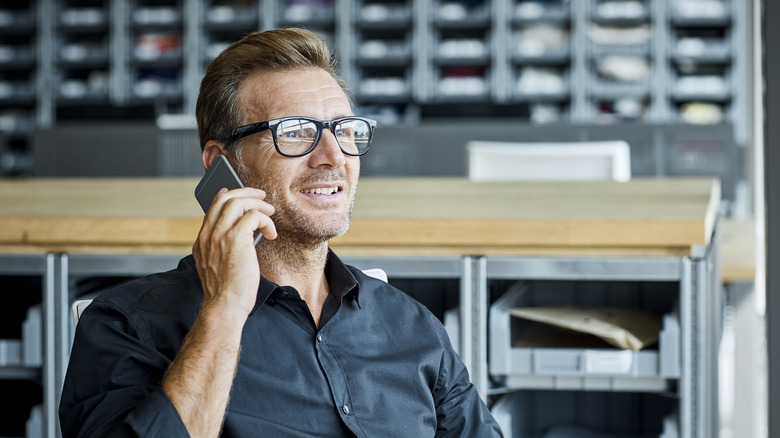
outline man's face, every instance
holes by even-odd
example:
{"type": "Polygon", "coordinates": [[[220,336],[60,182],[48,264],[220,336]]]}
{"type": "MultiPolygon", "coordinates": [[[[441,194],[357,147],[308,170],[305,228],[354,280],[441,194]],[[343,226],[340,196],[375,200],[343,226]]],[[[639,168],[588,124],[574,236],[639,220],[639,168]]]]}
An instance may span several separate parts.
{"type": "MultiPolygon", "coordinates": [[[[347,231],[359,173],[359,158],[343,154],[332,133],[325,128],[316,147],[310,154],[300,157],[283,157],[275,149],[271,132],[267,130],[244,138],[239,173],[246,185],[261,188],[267,193],[266,201],[275,207],[273,219],[281,238],[308,243],[320,242],[341,235],[347,231]]],[[[352,114],[348,98],[335,80],[324,70],[317,68],[279,72],[259,71],[249,75],[239,86],[239,105],[245,117],[244,125],[289,116],[304,116],[322,120],[330,120],[352,114]]]]}

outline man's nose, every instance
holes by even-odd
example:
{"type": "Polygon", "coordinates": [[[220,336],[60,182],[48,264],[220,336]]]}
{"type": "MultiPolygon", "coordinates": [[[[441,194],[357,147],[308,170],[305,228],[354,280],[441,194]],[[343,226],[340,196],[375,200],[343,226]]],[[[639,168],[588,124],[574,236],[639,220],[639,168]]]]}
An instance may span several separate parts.
{"type": "Polygon", "coordinates": [[[318,143],[312,154],[312,158],[315,162],[313,166],[318,166],[324,164],[328,164],[334,167],[338,167],[344,164],[346,159],[333,132],[329,129],[323,129],[323,130],[318,143]]]}

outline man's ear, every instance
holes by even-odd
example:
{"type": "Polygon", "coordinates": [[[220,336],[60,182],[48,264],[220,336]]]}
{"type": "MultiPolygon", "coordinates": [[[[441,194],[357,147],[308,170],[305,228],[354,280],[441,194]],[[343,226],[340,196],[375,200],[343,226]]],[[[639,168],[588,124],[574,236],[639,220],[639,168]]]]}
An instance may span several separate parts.
{"type": "Polygon", "coordinates": [[[214,140],[209,140],[205,145],[203,149],[202,156],[202,161],[205,169],[208,169],[216,158],[221,154],[225,154],[222,144],[214,140]]]}

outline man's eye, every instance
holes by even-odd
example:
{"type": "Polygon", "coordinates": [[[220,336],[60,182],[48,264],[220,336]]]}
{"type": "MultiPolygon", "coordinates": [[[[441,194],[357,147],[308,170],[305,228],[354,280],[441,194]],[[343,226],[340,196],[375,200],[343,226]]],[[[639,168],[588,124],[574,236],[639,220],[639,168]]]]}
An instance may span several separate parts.
{"type": "Polygon", "coordinates": [[[353,130],[349,129],[345,129],[341,128],[343,129],[337,129],[336,132],[336,136],[342,138],[348,138],[353,137],[353,130]]]}
{"type": "Polygon", "coordinates": [[[282,137],[290,139],[301,138],[302,136],[300,131],[286,131],[281,134],[281,138],[282,137]]]}

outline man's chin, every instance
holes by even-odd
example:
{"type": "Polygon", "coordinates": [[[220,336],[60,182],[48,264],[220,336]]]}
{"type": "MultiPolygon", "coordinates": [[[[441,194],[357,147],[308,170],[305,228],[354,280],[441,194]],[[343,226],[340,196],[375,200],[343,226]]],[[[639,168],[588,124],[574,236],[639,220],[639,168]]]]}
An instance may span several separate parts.
{"type": "Polygon", "coordinates": [[[302,222],[298,222],[295,226],[278,228],[279,237],[284,240],[296,243],[297,244],[307,246],[316,246],[346,233],[349,228],[349,220],[345,223],[337,224],[329,224],[320,222],[316,223],[310,222],[306,223],[302,222]]]}
{"type": "Polygon", "coordinates": [[[341,236],[347,232],[349,228],[349,222],[345,225],[334,227],[322,228],[318,230],[313,230],[312,237],[318,240],[323,241],[327,241],[334,238],[341,236]]]}

